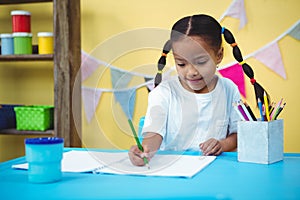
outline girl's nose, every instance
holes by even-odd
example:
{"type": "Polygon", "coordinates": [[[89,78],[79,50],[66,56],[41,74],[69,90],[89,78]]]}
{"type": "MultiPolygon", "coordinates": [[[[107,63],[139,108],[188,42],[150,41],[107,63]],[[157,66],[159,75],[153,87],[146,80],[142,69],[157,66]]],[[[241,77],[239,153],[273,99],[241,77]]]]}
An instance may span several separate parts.
{"type": "Polygon", "coordinates": [[[188,67],[188,75],[195,76],[199,74],[199,71],[191,64],[189,64],[188,67]]]}

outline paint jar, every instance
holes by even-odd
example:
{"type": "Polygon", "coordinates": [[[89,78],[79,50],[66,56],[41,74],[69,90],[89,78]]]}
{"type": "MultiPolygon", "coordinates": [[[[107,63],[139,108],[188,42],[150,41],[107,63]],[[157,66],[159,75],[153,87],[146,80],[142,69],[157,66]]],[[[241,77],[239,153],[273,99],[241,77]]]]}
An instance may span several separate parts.
{"type": "Polygon", "coordinates": [[[17,33],[13,33],[14,41],[14,54],[32,54],[32,34],[30,33],[19,32],[17,33]]]}
{"type": "Polygon", "coordinates": [[[28,163],[28,181],[32,183],[47,183],[60,181],[62,177],[61,164],[63,156],[63,152],[64,142],[63,138],[51,137],[46,137],[42,138],[31,138],[25,139],[25,150],[26,160],[28,163]]]}
{"type": "Polygon", "coordinates": [[[14,45],[13,38],[12,34],[5,33],[0,35],[1,39],[1,54],[4,55],[10,55],[14,54],[14,45]]]}
{"type": "Polygon", "coordinates": [[[51,32],[40,32],[37,34],[38,38],[38,53],[41,54],[53,54],[53,33],[51,32]]]}
{"type": "Polygon", "coordinates": [[[15,32],[31,32],[31,21],[30,23],[31,14],[30,12],[22,10],[13,10],[15,11],[11,11],[12,21],[12,31],[15,32]]]}

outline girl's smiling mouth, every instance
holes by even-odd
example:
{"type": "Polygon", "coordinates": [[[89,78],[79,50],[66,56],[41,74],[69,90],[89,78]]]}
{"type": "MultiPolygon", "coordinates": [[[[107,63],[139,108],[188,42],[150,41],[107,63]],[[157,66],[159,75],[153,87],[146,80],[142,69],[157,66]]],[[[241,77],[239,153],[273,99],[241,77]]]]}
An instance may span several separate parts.
{"type": "Polygon", "coordinates": [[[188,82],[193,83],[197,83],[203,80],[203,77],[195,79],[186,79],[188,82]]]}

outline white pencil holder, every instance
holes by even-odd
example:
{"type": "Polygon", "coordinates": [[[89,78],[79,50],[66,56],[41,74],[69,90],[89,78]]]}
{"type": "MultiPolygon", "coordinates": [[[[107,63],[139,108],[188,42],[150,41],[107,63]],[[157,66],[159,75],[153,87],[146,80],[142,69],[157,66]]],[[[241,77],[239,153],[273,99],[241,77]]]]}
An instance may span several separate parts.
{"type": "Polygon", "coordinates": [[[238,161],[243,162],[248,162],[264,164],[269,164],[283,160],[283,121],[281,118],[280,120],[268,121],[270,122],[264,121],[238,121],[238,161]]]}

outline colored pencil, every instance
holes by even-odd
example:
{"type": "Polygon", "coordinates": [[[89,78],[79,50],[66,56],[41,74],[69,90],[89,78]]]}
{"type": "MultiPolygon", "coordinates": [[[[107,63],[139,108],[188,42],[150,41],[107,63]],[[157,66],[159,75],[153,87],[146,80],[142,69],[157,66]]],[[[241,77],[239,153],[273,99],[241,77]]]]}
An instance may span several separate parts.
{"type": "Polygon", "coordinates": [[[263,112],[262,103],[259,97],[257,101],[258,102],[259,112],[260,110],[261,121],[264,121],[264,116],[263,112]]]}
{"type": "Polygon", "coordinates": [[[254,121],[258,121],[257,120],[253,112],[252,111],[250,106],[245,102],[244,103],[244,104],[249,113],[254,121]]]}
{"type": "Polygon", "coordinates": [[[281,99],[274,108],[272,114],[271,112],[270,118],[271,120],[274,119],[274,115],[278,112],[278,110],[280,107],[282,103],[283,99],[282,97],[281,99]]]}
{"type": "Polygon", "coordinates": [[[248,110],[242,101],[239,102],[241,106],[249,121],[253,121],[253,119],[250,114],[248,110]]]}
{"type": "Polygon", "coordinates": [[[287,104],[285,103],[281,106],[279,107],[281,108],[279,108],[277,113],[275,114],[274,119],[275,121],[285,106],[287,104]]]}
{"type": "Polygon", "coordinates": [[[268,102],[267,96],[265,91],[263,96],[264,98],[265,111],[267,119],[267,121],[270,121],[270,116],[268,102]]]}
{"type": "MultiPolygon", "coordinates": [[[[141,144],[139,140],[133,125],[132,121],[129,119],[128,120],[129,124],[133,133],[135,140],[140,151],[141,150],[143,153],[144,151],[143,146],[141,144]]],[[[149,169],[150,169],[149,162],[147,158],[145,157],[143,157],[143,160],[145,164],[148,168],[149,169]]]]}

